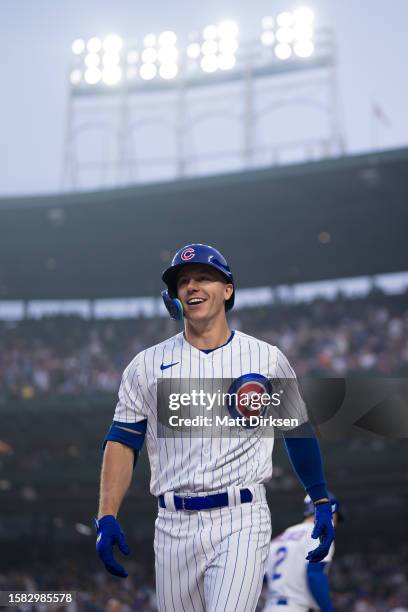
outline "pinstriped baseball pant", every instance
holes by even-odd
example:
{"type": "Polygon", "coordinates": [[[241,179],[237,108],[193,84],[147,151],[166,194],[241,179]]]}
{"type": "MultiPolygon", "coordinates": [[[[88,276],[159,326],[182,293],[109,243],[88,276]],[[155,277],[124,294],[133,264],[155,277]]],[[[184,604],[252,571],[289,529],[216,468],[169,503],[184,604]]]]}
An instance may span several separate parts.
{"type": "Polygon", "coordinates": [[[263,500],[257,495],[254,502],[235,506],[197,512],[175,511],[160,508],[156,523],[154,547],[156,559],[156,584],[158,608],[160,612],[251,612],[255,610],[262,587],[265,566],[269,551],[271,533],[270,512],[263,493],[263,500]]]}

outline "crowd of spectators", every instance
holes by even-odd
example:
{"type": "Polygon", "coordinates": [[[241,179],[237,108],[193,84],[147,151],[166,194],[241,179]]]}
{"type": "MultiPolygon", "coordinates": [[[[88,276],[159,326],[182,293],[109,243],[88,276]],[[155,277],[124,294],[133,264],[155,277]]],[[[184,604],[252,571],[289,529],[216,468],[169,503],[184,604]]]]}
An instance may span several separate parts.
{"type": "Polygon", "coordinates": [[[150,574],[140,563],[128,560],[126,566],[130,576],[125,580],[118,579],[107,573],[102,567],[91,566],[78,559],[61,561],[52,565],[41,563],[37,564],[35,568],[25,569],[16,569],[12,571],[0,574],[0,591],[41,592],[61,592],[73,594],[73,601],[67,605],[54,606],[37,604],[36,606],[22,606],[18,609],[22,612],[51,612],[55,610],[70,612],[157,612],[156,596],[152,571],[154,567],[149,566],[150,574]]]}
{"type": "MultiPolygon", "coordinates": [[[[72,604],[57,608],[49,606],[22,607],[18,609],[25,612],[63,610],[70,612],[155,612],[157,608],[152,565],[148,572],[139,562],[127,561],[129,576],[126,580],[120,580],[111,576],[102,568],[90,567],[80,560],[60,561],[51,567],[40,563],[34,570],[20,569],[0,574],[0,591],[10,590],[35,592],[42,591],[70,591],[76,594],[72,604]]],[[[335,555],[330,572],[331,591],[335,610],[339,612],[402,612],[408,610],[408,550],[401,549],[399,553],[370,555],[359,553],[351,553],[343,556],[335,555]]],[[[263,609],[266,593],[265,587],[257,608],[259,612],[263,609]]]]}
{"type": "Polygon", "coordinates": [[[334,557],[330,580],[333,596],[334,610],[357,612],[399,612],[408,611],[408,549],[404,548],[399,554],[392,554],[380,552],[370,555],[355,553],[342,556],[334,557]]]}
{"type": "MultiPolygon", "coordinates": [[[[288,357],[299,376],[344,376],[348,375],[391,376],[405,375],[408,371],[408,295],[386,296],[376,292],[364,298],[327,301],[321,299],[305,304],[280,304],[232,311],[230,318],[231,329],[238,329],[279,346],[288,357]]],[[[0,321],[0,399],[19,398],[29,399],[42,394],[78,395],[116,391],[124,368],[137,352],[174,334],[180,327],[168,318],[91,320],[73,316],[55,316],[38,319],[27,319],[15,322],[0,321]]]]}
{"type": "MultiPolygon", "coordinates": [[[[72,316],[56,316],[39,319],[27,319],[15,322],[0,322],[0,402],[49,396],[76,398],[103,393],[116,393],[123,369],[138,351],[176,333],[180,327],[168,318],[91,320],[72,316]]],[[[359,299],[316,300],[307,304],[282,304],[233,310],[230,316],[230,326],[277,345],[285,352],[299,376],[396,376],[408,374],[408,295],[388,296],[378,293],[359,299]]],[[[62,608],[68,612],[153,612],[157,609],[152,562],[142,566],[137,559],[127,561],[130,577],[124,582],[110,576],[99,565],[85,564],[83,560],[76,559],[51,565],[38,564],[31,568],[0,572],[0,590],[43,591],[75,591],[78,595],[73,603],[62,608]]],[[[408,612],[408,549],[397,553],[379,552],[375,554],[359,553],[336,554],[331,568],[331,583],[335,610],[351,612],[408,612]]],[[[21,612],[45,612],[53,608],[38,605],[34,608],[26,606],[20,608],[21,612]]],[[[67,451],[77,460],[81,452],[72,444],[67,451]]],[[[36,466],[32,455],[26,457],[27,465],[36,466]]],[[[0,450],[4,456],[13,449],[3,446],[0,450]]],[[[279,482],[279,466],[276,466],[274,483],[279,482]]],[[[264,592],[257,609],[262,610],[264,592]]],[[[28,499],[32,502],[33,483],[28,499]]]]}

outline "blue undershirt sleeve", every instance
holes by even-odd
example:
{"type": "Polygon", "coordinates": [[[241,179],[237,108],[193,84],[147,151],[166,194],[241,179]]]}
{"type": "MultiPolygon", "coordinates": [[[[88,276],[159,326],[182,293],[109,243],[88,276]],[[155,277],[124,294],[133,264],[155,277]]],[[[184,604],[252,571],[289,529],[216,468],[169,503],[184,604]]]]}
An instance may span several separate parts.
{"type": "Polygon", "coordinates": [[[318,563],[309,563],[306,570],[307,576],[307,580],[310,591],[319,607],[322,612],[333,612],[333,607],[331,601],[328,578],[325,570],[327,563],[322,562],[318,563]]]}
{"type": "Polygon", "coordinates": [[[133,467],[135,467],[137,459],[144,442],[147,425],[147,419],[144,419],[135,423],[131,423],[116,421],[114,420],[111,425],[109,430],[106,435],[103,444],[103,451],[108,441],[115,441],[130,447],[134,452],[134,463],[133,467]]]}
{"type": "Polygon", "coordinates": [[[292,465],[299,479],[312,500],[315,501],[328,496],[319,444],[310,422],[307,422],[294,429],[290,430],[284,434],[286,448],[292,465]]]}

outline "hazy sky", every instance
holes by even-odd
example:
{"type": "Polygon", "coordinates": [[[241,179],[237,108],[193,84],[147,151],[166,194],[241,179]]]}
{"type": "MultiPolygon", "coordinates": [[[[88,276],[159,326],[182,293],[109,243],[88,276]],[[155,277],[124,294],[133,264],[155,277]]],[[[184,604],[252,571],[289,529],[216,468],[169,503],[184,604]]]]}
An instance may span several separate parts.
{"type": "Polygon", "coordinates": [[[145,33],[173,29],[183,38],[188,32],[225,18],[234,18],[239,22],[242,39],[253,37],[259,30],[259,23],[262,16],[306,4],[314,8],[320,23],[331,25],[336,30],[339,52],[339,83],[344,112],[348,152],[370,151],[372,144],[372,101],[376,101],[390,120],[391,126],[378,125],[378,143],[380,148],[404,147],[408,142],[408,123],[406,117],[408,97],[406,26],[408,22],[408,0],[311,0],[307,3],[293,0],[240,0],[206,0],[202,2],[189,2],[157,0],[149,3],[132,0],[22,0],[0,0],[1,87],[0,114],[2,145],[0,149],[0,195],[57,191],[60,184],[68,86],[67,82],[72,39],[113,32],[125,37],[142,37],[145,33]]]}

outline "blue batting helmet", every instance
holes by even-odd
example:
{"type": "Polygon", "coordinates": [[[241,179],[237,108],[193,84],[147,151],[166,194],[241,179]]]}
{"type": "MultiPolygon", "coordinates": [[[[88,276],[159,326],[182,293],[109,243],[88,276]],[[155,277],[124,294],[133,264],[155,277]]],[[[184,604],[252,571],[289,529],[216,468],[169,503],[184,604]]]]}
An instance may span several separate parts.
{"type": "MultiPolygon", "coordinates": [[[[332,514],[337,513],[338,521],[344,520],[344,518],[340,511],[340,504],[338,500],[332,492],[328,492],[328,494],[331,506],[332,514]]],[[[314,504],[309,495],[307,495],[304,500],[304,511],[303,513],[305,518],[314,515],[315,509],[314,504]]]]}
{"type": "MultiPolygon", "coordinates": [[[[181,302],[177,298],[177,276],[181,268],[188,264],[203,264],[208,265],[216,269],[222,274],[226,281],[234,285],[233,276],[226,260],[222,254],[212,246],[201,244],[189,244],[180,249],[174,256],[170,266],[162,273],[162,279],[169,289],[162,291],[163,300],[171,317],[175,319],[183,319],[183,314],[181,302]]],[[[234,291],[231,297],[225,302],[225,309],[229,310],[233,307],[234,301],[234,291]]]]}

